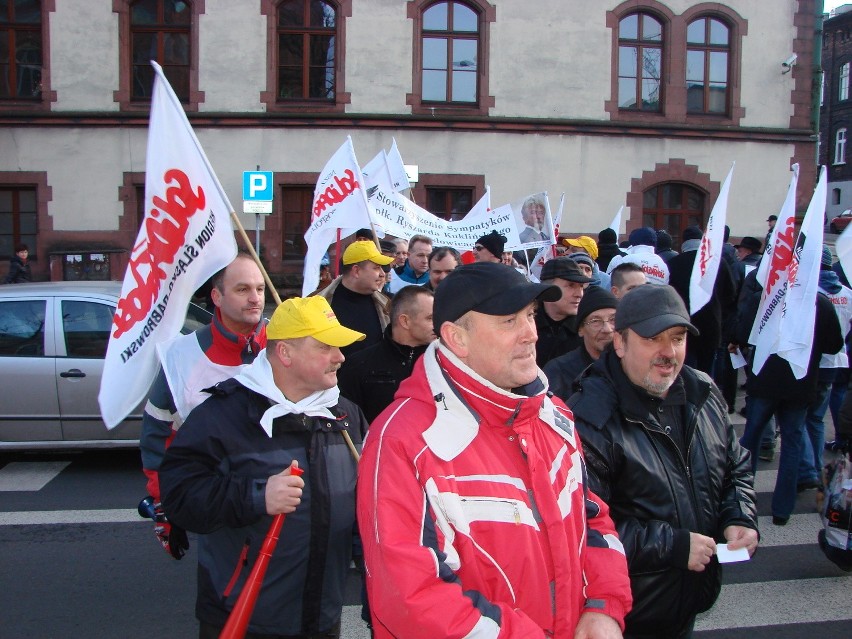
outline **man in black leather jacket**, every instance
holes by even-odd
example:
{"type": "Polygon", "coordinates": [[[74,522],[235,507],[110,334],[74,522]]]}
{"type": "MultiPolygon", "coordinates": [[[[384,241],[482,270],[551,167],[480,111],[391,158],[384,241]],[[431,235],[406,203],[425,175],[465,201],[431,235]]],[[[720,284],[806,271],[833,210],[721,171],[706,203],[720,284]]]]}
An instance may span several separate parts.
{"type": "Polygon", "coordinates": [[[756,506],[749,455],[739,444],[720,392],[707,375],[683,365],[687,332],[696,333],[680,296],[670,286],[642,286],[631,291],[618,302],[613,349],[606,351],[576,382],[580,389],[569,400],[584,447],[591,488],[608,503],[627,557],[635,606],[626,619],[625,637],[660,639],[690,637],[696,614],[712,607],[721,587],[721,570],[716,555],[717,543],[727,542],[730,549],[746,548],[751,555],[758,545],[756,506]]]}

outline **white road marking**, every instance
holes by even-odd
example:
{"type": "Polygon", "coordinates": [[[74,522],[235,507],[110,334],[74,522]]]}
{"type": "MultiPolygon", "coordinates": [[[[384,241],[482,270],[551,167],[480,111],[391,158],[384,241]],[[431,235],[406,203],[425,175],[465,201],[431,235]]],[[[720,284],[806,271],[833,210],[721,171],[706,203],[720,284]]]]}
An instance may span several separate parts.
{"type": "Polygon", "coordinates": [[[100,510],[35,511],[0,512],[0,526],[21,525],[40,525],[63,524],[92,523],[113,523],[146,522],[150,524],[151,520],[142,518],[135,509],[106,509],[100,510]]]}
{"type": "Polygon", "coordinates": [[[0,469],[0,492],[14,492],[39,491],[67,467],[72,462],[68,461],[51,461],[49,462],[10,462],[0,469]]]}

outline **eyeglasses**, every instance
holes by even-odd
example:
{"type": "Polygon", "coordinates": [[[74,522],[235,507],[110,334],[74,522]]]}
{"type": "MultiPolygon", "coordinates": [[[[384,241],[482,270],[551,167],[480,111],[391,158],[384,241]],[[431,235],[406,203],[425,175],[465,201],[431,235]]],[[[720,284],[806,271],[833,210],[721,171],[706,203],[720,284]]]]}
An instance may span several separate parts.
{"type": "Polygon", "coordinates": [[[596,318],[590,319],[585,321],[583,325],[588,327],[594,331],[598,331],[603,330],[604,324],[608,324],[614,328],[616,319],[614,315],[608,318],[596,318]]]}
{"type": "Polygon", "coordinates": [[[481,245],[475,245],[474,248],[474,250],[478,252],[479,251],[483,250],[485,247],[481,245]]]}

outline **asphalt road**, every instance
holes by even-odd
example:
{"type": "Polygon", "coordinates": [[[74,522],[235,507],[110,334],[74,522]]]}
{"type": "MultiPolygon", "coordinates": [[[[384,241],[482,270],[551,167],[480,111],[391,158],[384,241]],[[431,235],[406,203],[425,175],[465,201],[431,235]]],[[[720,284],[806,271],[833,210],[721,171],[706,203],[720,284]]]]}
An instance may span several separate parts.
{"type": "MultiPolygon", "coordinates": [[[[0,602],[0,636],[5,639],[174,638],[198,636],[194,612],[195,580],[195,543],[182,561],[174,561],[163,552],[154,538],[151,523],[138,517],[135,507],[146,491],[137,451],[99,451],[84,453],[0,454],[0,602]]],[[[789,525],[780,528],[771,524],[769,505],[778,462],[762,462],[756,479],[762,539],[759,551],[750,562],[725,566],[725,584],[715,607],[698,618],[696,639],[775,639],[848,636],[852,621],[852,574],[841,571],[825,559],[815,543],[821,520],[815,511],[814,490],[801,494],[789,525]]],[[[358,583],[353,572],[349,583],[343,633],[344,639],[366,639],[369,635],[359,617],[358,583]]],[[[744,419],[735,414],[734,421],[741,426],[744,419]]],[[[834,431],[829,424],[826,435],[830,439],[834,431]]]]}

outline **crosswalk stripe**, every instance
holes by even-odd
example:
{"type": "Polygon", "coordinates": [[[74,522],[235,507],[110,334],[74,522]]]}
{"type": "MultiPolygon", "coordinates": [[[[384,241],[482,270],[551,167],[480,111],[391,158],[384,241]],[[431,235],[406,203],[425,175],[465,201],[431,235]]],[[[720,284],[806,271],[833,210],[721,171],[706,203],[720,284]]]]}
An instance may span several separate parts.
{"type": "Polygon", "coordinates": [[[803,545],[811,545],[816,543],[818,533],[823,527],[820,515],[815,513],[797,514],[792,515],[787,525],[783,526],[772,525],[772,516],[758,516],[758,524],[761,537],[759,547],[765,547],[803,545]]]}
{"type": "Polygon", "coordinates": [[[807,579],[778,582],[772,581],[744,584],[723,585],[721,593],[713,608],[699,616],[695,630],[708,630],[734,627],[752,627],[852,619],[852,609],[849,605],[849,589],[850,581],[847,576],[833,578],[807,579]]]}
{"type": "Polygon", "coordinates": [[[39,491],[67,467],[72,462],[68,461],[50,461],[48,462],[10,462],[0,469],[0,492],[12,492],[39,491]]]}
{"type": "Polygon", "coordinates": [[[141,518],[135,509],[106,509],[102,510],[75,510],[0,512],[0,526],[23,525],[42,525],[88,523],[131,523],[150,521],[141,518]]]}

